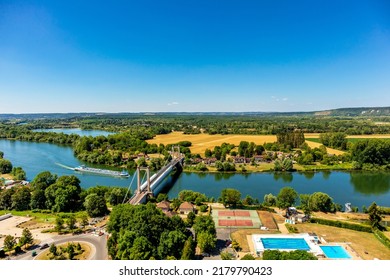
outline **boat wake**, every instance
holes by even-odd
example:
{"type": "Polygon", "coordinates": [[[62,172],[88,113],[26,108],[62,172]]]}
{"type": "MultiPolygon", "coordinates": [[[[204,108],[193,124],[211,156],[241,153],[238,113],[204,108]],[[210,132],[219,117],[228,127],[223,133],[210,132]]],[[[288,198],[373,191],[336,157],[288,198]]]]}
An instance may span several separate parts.
{"type": "Polygon", "coordinates": [[[71,167],[58,163],[54,163],[59,166],[70,170],[75,170],[73,169],[75,168],[71,167]]]}

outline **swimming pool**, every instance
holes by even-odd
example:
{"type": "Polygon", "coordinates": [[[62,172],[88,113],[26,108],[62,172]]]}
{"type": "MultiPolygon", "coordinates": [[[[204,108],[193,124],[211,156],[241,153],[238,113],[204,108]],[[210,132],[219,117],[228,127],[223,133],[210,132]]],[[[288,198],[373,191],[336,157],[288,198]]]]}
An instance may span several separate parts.
{"type": "Polygon", "coordinates": [[[310,249],[309,245],[307,243],[304,238],[261,238],[261,239],[264,249],[268,249],[295,250],[302,250],[309,251],[310,249]]]}
{"type": "Polygon", "coordinates": [[[345,249],[341,246],[337,245],[338,246],[320,246],[320,247],[324,253],[327,258],[336,259],[350,259],[351,257],[345,249]]]}

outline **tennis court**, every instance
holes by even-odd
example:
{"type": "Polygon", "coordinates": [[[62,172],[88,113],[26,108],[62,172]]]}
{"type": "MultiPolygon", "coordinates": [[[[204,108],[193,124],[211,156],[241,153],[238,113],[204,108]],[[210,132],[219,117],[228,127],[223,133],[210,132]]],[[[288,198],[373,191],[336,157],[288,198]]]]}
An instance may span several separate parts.
{"type": "Polygon", "coordinates": [[[261,224],[259,217],[256,211],[252,210],[212,210],[212,214],[215,224],[217,228],[224,228],[228,227],[237,228],[260,228],[261,224]]]}

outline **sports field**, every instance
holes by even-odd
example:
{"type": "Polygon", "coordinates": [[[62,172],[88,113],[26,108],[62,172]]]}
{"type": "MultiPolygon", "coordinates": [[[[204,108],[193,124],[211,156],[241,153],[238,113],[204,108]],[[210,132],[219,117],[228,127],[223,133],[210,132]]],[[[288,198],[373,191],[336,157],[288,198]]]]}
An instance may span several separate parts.
{"type": "Polygon", "coordinates": [[[260,228],[261,224],[259,217],[256,211],[252,210],[212,210],[212,216],[214,221],[217,228],[224,228],[228,227],[233,228],[260,228]]]}

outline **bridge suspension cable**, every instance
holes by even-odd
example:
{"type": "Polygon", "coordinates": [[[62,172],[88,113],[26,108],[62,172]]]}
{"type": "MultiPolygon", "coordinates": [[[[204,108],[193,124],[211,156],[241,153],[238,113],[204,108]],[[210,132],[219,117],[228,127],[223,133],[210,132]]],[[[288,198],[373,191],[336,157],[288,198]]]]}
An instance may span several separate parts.
{"type": "Polygon", "coordinates": [[[128,194],[131,189],[132,184],[134,180],[135,176],[133,174],[133,177],[130,183],[126,193],[122,202],[122,205],[124,203],[128,194]]]}

